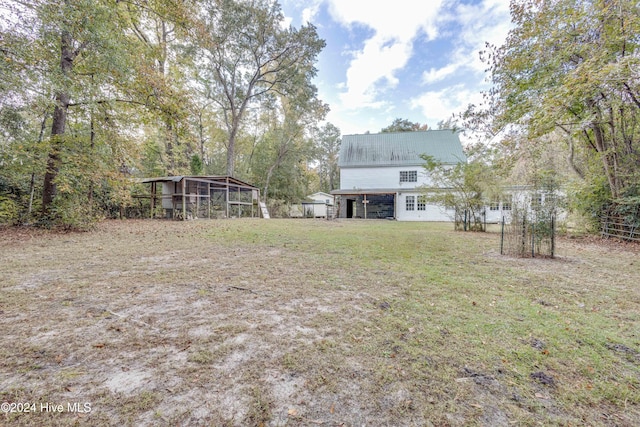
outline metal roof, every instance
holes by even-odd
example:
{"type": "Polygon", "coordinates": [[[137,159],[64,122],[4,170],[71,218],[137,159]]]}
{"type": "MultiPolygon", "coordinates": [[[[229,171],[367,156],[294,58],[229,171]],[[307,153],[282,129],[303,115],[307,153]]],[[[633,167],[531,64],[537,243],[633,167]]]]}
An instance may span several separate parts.
{"type": "Polygon", "coordinates": [[[192,181],[206,182],[218,185],[232,185],[238,187],[244,187],[257,189],[257,187],[233,177],[229,176],[173,176],[159,177],[145,178],[141,180],[142,183],[161,182],[180,182],[184,179],[192,181]]]}
{"type": "Polygon", "coordinates": [[[348,167],[397,166],[405,166],[424,165],[425,161],[420,156],[424,154],[432,156],[437,161],[450,164],[465,162],[466,158],[458,134],[451,130],[430,130],[426,131],[368,134],[346,135],[342,138],[338,164],[341,168],[348,167]]]}

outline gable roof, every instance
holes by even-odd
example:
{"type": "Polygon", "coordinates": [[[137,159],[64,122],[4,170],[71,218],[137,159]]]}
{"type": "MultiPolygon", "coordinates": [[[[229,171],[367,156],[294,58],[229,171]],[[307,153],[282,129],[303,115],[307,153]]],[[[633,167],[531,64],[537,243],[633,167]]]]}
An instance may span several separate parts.
{"type": "Polygon", "coordinates": [[[316,192],[312,194],[307,196],[307,198],[309,198],[313,199],[314,197],[318,197],[329,198],[333,197],[332,195],[325,192],[319,191],[321,192],[316,192]]]}
{"type": "Polygon", "coordinates": [[[338,166],[342,168],[347,167],[396,166],[420,166],[426,163],[420,156],[424,154],[432,156],[437,161],[444,163],[453,164],[466,161],[466,157],[463,151],[461,142],[457,133],[451,130],[430,130],[426,131],[348,135],[343,136],[340,149],[338,166]]]}

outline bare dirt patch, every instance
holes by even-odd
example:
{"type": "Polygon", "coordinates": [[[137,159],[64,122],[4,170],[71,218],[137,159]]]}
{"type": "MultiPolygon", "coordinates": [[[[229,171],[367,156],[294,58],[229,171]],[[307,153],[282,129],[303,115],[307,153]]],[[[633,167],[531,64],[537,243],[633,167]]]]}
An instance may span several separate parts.
{"type": "Polygon", "coordinates": [[[513,260],[495,256],[491,236],[454,233],[442,227],[387,222],[357,222],[232,220],[180,222],[147,221],[105,222],[92,232],[65,234],[1,230],[0,261],[4,267],[0,287],[0,402],[36,404],[34,413],[19,411],[0,414],[0,425],[251,425],[292,426],[565,424],[630,425],[640,417],[638,358],[640,351],[637,253],[621,248],[603,248],[592,242],[571,241],[561,247],[561,260],[513,260]],[[61,414],[50,410],[48,404],[65,406],[61,414]],[[77,411],[87,402],[91,411],[77,411]]]}

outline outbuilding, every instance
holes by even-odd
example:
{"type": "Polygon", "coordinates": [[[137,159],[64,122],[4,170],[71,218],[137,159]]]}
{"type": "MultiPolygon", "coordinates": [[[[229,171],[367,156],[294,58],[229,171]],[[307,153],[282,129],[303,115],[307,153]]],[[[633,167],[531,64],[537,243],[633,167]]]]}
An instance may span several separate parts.
{"type": "Polygon", "coordinates": [[[164,217],[184,220],[202,218],[259,217],[263,211],[260,205],[260,191],[257,187],[230,176],[168,176],[142,179],[142,183],[150,184],[150,194],[146,197],[150,198],[151,217],[157,216],[161,212],[164,217]]]}

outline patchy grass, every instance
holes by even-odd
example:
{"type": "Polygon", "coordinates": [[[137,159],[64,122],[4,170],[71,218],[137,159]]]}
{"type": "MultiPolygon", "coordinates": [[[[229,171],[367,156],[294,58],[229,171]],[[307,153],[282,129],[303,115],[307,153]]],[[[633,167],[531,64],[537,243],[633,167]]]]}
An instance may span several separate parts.
{"type": "Polygon", "coordinates": [[[638,247],[579,239],[560,239],[557,259],[516,259],[499,256],[497,234],[454,233],[448,224],[402,223],[390,221],[224,220],[186,222],[140,221],[106,222],[90,233],[64,234],[19,230],[0,230],[0,328],[0,402],[36,404],[36,413],[0,413],[0,425],[258,425],[269,426],[452,425],[635,425],[640,417],[640,266],[638,247]],[[89,403],[90,411],[69,411],[68,403],[89,403]],[[65,406],[62,414],[40,409],[43,403],[65,406]]]}

